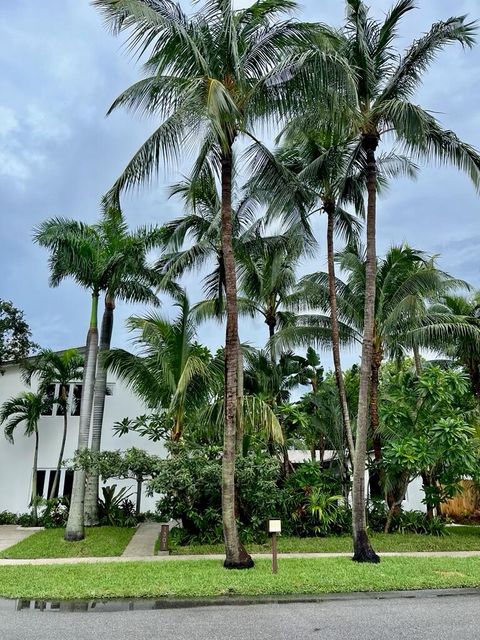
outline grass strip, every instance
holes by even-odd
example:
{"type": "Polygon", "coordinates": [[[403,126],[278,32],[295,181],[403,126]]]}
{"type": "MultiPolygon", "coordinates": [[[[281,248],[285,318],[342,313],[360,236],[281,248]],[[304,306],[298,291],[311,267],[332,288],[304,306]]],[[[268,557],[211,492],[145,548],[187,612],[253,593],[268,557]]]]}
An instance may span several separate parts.
{"type": "Polygon", "coordinates": [[[64,529],[48,529],[37,532],[0,553],[0,557],[14,559],[88,557],[99,557],[120,556],[131,539],[135,531],[135,528],[105,526],[103,527],[86,528],[84,541],[68,542],[63,539],[64,529]]]}
{"type": "MultiPolygon", "coordinates": [[[[463,526],[461,527],[448,527],[446,535],[441,537],[410,533],[395,533],[391,534],[377,533],[371,533],[371,540],[375,550],[379,552],[436,551],[475,551],[480,550],[480,527],[474,526],[463,526]]],[[[351,535],[339,536],[304,538],[280,536],[278,540],[278,551],[282,553],[314,553],[329,552],[348,553],[352,551],[351,535]]],[[[180,546],[171,541],[168,546],[173,554],[185,555],[198,554],[224,553],[224,544],[218,544],[193,545],[180,546]]],[[[248,551],[252,553],[260,553],[269,552],[272,545],[268,542],[264,544],[246,544],[248,551]]]]}
{"type": "Polygon", "coordinates": [[[271,563],[265,559],[257,561],[254,570],[230,571],[223,569],[221,562],[210,560],[147,563],[143,562],[37,566],[28,565],[0,567],[0,595],[4,597],[54,600],[133,597],[186,597],[190,598],[235,595],[255,596],[268,595],[318,594],[340,592],[465,587],[480,587],[480,558],[384,558],[379,565],[357,564],[346,558],[280,559],[278,575],[271,574],[271,563]]]}

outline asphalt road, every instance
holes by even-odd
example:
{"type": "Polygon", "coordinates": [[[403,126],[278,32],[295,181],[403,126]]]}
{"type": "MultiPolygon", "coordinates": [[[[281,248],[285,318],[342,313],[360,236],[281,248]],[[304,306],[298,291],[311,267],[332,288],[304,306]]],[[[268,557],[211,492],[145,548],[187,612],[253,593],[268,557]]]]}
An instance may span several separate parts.
{"type": "Polygon", "coordinates": [[[304,604],[299,603],[238,606],[214,606],[198,608],[139,611],[94,612],[14,611],[2,606],[0,610],[0,639],[5,640],[219,640],[400,640],[479,640],[480,595],[457,595],[448,597],[369,599],[343,600],[304,604]]]}

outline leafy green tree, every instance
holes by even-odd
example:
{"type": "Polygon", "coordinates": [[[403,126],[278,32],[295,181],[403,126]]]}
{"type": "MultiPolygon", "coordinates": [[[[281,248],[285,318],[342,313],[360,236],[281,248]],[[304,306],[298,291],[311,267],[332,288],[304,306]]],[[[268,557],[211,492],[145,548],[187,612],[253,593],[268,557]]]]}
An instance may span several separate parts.
{"type": "Polygon", "coordinates": [[[59,394],[55,401],[58,406],[59,413],[63,416],[63,431],[57,466],[49,497],[55,497],[59,486],[61,468],[63,459],[68,428],[68,417],[69,411],[68,398],[70,385],[82,377],[84,360],[82,355],[75,349],[69,349],[59,353],[44,348],[34,358],[24,364],[24,375],[26,382],[30,385],[33,375],[39,380],[39,391],[45,394],[51,385],[59,384],[59,394]]]}
{"type": "MultiPolygon", "coordinates": [[[[51,286],[58,286],[63,279],[71,277],[81,286],[91,292],[92,300],[90,324],[86,343],[84,375],[82,385],[78,447],[79,452],[88,448],[93,406],[93,449],[99,451],[100,445],[106,383],[106,370],[101,357],[97,371],[98,341],[98,302],[101,294],[105,294],[105,310],[103,318],[100,350],[103,355],[109,348],[112,334],[115,300],[119,298],[131,302],[150,302],[158,305],[158,300],[152,289],[159,281],[157,274],[147,263],[146,254],[158,241],[158,232],[154,229],[142,228],[133,233],[129,233],[121,211],[116,208],[105,208],[100,223],[90,225],[62,218],[53,218],[42,223],[35,231],[35,241],[50,250],[51,286]]],[[[66,540],[78,540],[84,538],[86,470],[80,468],[75,471],[69,517],[65,535],[66,540]]],[[[91,484],[88,513],[90,521],[95,521],[98,490],[98,479],[94,478],[91,484]]]]}
{"type": "Polygon", "coordinates": [[[35,525],[38,521],[38,507],[37,484],[38,456],[39,440],[38,423],[42,415],[51,408],[52,404],[51,400],[46,399],[43,392],[41,391],[36,394],[32,392],[25,392],[16,397],[13,397],[4,402],[0,409],[0,423],[5,423],[4,432],[6,437],[9,442],[14,443],[14,434],[16,429],[20,424],[24,423],[24,435],[28,437],[33,435],[35,439],[32,473],[31,500],[32,514],[35,525]]]}
{"type": "Polygon", "coordinates": [[[237,304],[232,215],[232,180],[235,173],[234,147],[240,138],[248,138],[258,145],[253,128],[259,122],[276,121],[289,116],[302,106],[305,85],[320,90],[334,83],[345,68],[336,57],[315,55],[306,51],[307,46],[317,49],[323,35],[320,28],[280,18],[296,7],[292,0],[274,0],[270,2],[256,2],[250,7],[234,10],[232,0],[208,0],[191,17],[185,14],[179,4],[164,0],[153,3],[146,0],[93,0],[115,33],[128,30],[130,46],[141,55],[147,54],[146,70],[149,75],[132,86],[117,98],[110,110],[123,106],[161,117],[162,123],[137,152],[110,192],[110,197],[116,200],[122,190],[144,183],[154,176],[162,160],[173,160],[192,142],[199,149],[192,173],[198,177],[206,163],[214,167],[221,180],[221,242],[226,294],[225,395],[225,446],[223,458],[223,512],[226,548],[226,568],[252,567],[252,561],[240,544],[235,518],[235,461],[238,363],[239,355],[237,304]]]}
{"type": "Polygon", "coordinates": [[[6,362],[12,361],[17,362],[26,358],[37,345],[30,340],[32,335],[28,325],[24,318],[24,313],[13,306],[12,302],[4,300],[0,300],[0,373],[2,373],[1,367],[6,362]]]}
{"type": "Polygon", "coordinates": [[[442,502],[458,493],[460,480],[465,476],[478,477],[478,453],[474,444],[475,426],[478,420],[478,416],[466,375],[458,370],[428,366],[418,376],[409,369],[398,371],[391,368],[386,371],[382,382],[381,429],[385,439],[384,454],[384,463],[390,482],[396,487],[389,502],[390,515],[387,525],[387,530],[393,516],[401,507],[409,482],[415,477],[422,476],[427,516],[432,519],[435,506],[440,516],[442,502]]]}

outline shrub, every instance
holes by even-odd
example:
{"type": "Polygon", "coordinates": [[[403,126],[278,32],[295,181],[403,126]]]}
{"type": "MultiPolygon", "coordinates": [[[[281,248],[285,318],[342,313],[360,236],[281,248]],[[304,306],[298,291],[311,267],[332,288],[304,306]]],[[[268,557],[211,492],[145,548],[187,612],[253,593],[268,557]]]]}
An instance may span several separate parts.
{"type": "Polygon", "coordinates": [[[393,516],[391,532],[427,534],[428,535],[443,536],[446,532],[445,524],[440,518],[436,517],[429,519],[427,518],[425,513],[418,511],[402,511],[399,515],[393,516]]]}
{"type": "Polygon", "coordinates": [[[67,522],[70,502],[67,497],[60,497],[56,498],[48,499],[44,501],[45,508],[41,516],[41,522],[45,528],[61,528],[66,526],[67,522]]]}
{"type": "Polygon", "coordinates": [[[17,524],[17,514],[7,511],[3,511],[1,512],[0,513],[0,525],[10,525],[17,524]]]}
{"type": "Polygon", "coordinates": [[[128,493],[128,489],[124,487],[120,489],[116,492],[117,484],[102,487],[102,492],[103,498],[99,500],[99,511],[100,523],[104,525],[127,527],[132,527],[137,525],[137,519],[135,513],[135,508],[133,502],[129,499],[132,494],[128,493]]]}
{"type": "MultiPolygon", "coordinates": [[[[220,542],[223,538],[223,531],[221,513],[221,455],[218,447],[205,447],[189,451],[181,450],[174,456],[160,463],[157,477],[148,484],[150,493],[160,493],[161,497],[157,504],[158,515],[162,521],[176,520],[182,523],[183,531],[178,534],[183,544],[193,541],[204,543],[220,542]]],[[[280,463],[278,459],[263,452],[251,450],[247,455],[237,460],[237,511],[241,538],[246,542],[253,540],[261,540],[266,538],[266,522],[269,517],[282,517],[286,514],[284,490],[279,487],[280,477],[280,463]]]]}

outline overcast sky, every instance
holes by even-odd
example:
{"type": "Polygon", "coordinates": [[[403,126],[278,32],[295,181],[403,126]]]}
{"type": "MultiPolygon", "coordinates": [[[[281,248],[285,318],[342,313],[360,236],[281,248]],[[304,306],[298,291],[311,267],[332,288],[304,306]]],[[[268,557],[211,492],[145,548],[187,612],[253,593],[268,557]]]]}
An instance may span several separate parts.
{"type": "MultiPolygon", "coordinates": [[[[138,68],[121,47],[121,40],[112,38],[87,0],[0,1],[0,191],[2,284],[0,295],[24,310],[37,342],[45,347],[60,348],[83,344],[89,316],[89,296],[72,283],[66,282],[54,290],[48,287],[47,253],[32,243],[32,228],[46,218],[59,215],[92,222],[98,217],[100,199],[146,136],[152,131],[155,123],[119,111],[107,119],[104,114],[115,97],[140,76],[138,68]]],[[[479,199],[466,177],[449,168],[424,168],[417,182],[397,181],[379,205],[378,244],[381,253],[391,244],[405,241],[424,251],[441,254],[440,265],[446,270],[480,288],[480,222],[479,199]]],[[[480,149],[480,45],[470,52],[451,46],[433,66],[415,100],[424,107],[435,112],[443,124],[480,149]]],[[[167,186],[179,178],[172,170],[153,188],[145,189],[124,201],[124,212],[131,226],[147,223],[161,223],[181,213],[178,203],[166,200],[167,186]]],[[[435,20],[466,13],[473,19],[480,19],[480,0],[418,0],[419,8],[403,21],[402,46],[425,31],[435,20]]],[[[344,15],[343,0],[306,0],[302,5],[304,18],[340,25],[344,15]]],[[[261,345],[267,336],[266,327],[260,321],[242,324],[242,340],[261,345]]],[[[133,308],[119,304],[113,342],[124,346],[129,339],[122,324],[133,308]]],[[[224,339],[220,329],[208,325],[200,331],[200,339],[215,349],[224,339]]],[[[302,273],[326,267],[323,240],[316,266],[310,262],[302,266],[302,273]]],[[[390,0],[370,0],[374,12],[380,17],[391,4],[390,0]]],[[[193,300],[201,296],[198,276],[186,282],[193,300]]],[[[354,353],[347,355],[348,363],[358,357],[354,353]]]]}

